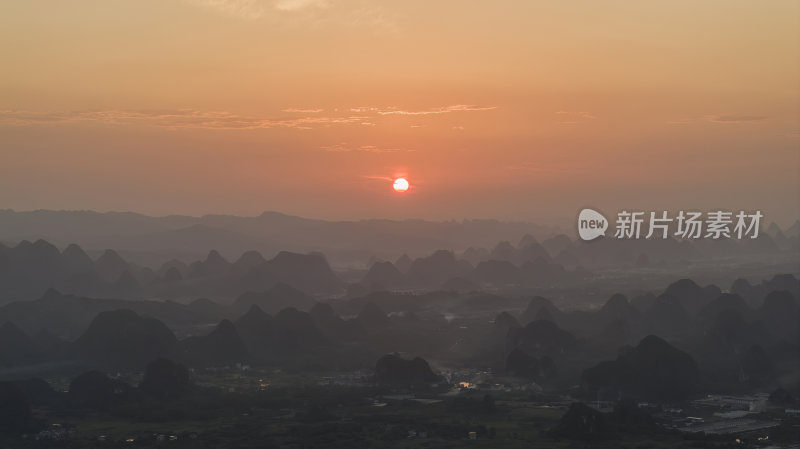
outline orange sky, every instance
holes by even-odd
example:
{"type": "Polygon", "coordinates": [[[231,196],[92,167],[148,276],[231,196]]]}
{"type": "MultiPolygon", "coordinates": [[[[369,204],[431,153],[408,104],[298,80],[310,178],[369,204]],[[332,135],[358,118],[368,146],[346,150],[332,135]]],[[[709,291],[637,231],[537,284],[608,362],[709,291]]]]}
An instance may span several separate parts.
{"type": "Polygon", "coordinates": [[[153,214],[230,213],[252,215],[268,209],[309,217],[344,219],[375,217],[446,219],[477,218],[524,219],[569,226],[579,208],[662,210],[667,209],[757,209],[765,210],[766,220],[787,224],[800,214],[800,1],[515,2],[308,0],[125,0],[68,1],[12,0],[0,4],[0,208],[129,210],[153,214]],[[405,173],[413,188],[402,196],[391,191],[391,177],[405,173]]]}

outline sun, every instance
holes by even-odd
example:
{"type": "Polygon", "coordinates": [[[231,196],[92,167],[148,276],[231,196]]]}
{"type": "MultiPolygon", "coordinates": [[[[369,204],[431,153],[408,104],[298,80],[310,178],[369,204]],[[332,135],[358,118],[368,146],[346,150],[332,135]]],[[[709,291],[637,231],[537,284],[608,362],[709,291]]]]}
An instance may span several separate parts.
{"type": "Polygon", "coordinates": [[[393,188],[395,192],[401,193],[406,192],[409,188],[409,182],[404,178],[403,177],[399,177],[394,180],[393,184],[393,188]]]}

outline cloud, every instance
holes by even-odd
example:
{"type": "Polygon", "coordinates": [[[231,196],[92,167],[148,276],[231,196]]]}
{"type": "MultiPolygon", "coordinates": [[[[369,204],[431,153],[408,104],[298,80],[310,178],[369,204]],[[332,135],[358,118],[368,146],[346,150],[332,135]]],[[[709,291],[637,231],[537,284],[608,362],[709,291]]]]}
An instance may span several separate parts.
{"type": "Polygon", "coordinates": [[[251,20],[258,19],[271,15],[278,15],[281,13],[289,13],[303,11],[313,9],[321,9],[328,6],[328,0],[183,0],[187,3],[238,18],[251,20]]]}
{"type": "Polygon", "coordinates": [[[388,181],[392,181],[395,179],[394,178],[386,176],[378,175],[361,175],[362,179],[363,178],[374,180],[388,181]]]}
{"type": "Polygon", "coordinates": [[[354,107],[349,109],[352,112],[360,112],[358,113],[365,112],[376,112],[380,110],[380,108],[372,107],[354,107]]]}
{"type": "Polygon", "coordinates": [[[244,19],[254,20],[262,17],[268,13],[270,8],[267,2],[263,0],[183,0],[187,3],[208,9],[220,12],[227,15],[244,19]]]}
{"type": "Polygon", "coordinates": [[[328,6],[328,2],[325,0],[281,0],[275,3],[275,9],[282,11],[297,11],[309,8],[323,8],[328,6]]]}
{"type": "Polygon", "coordinates": [[[314,125],[357,124],[362,123],[368,117],[358,116],[328,117],[322,116],[291,118],[273,118],[244,116],[222,111],[203,111],[191,109],[182,109],[178,110],[103,110],[40,112],[19,110],[0,110],[0,125],[13,126],[32,126],[45,124],[87,122],[106,124],[140,124],[175,129],[194,129],[235,130],[281,128],[312,129],[314,125]]]}
{"type": "Polygon", "coordinates": [[[665,122],[668,124],[680,125],[701,122],[708,122],[724,124],[741,124],[759,122],[769,119],[768,117],[755,115],[733,114],[729,115],[707,115],[700,117],[678,119],[665,122]]]}
{"type": "Polygon", "coordinates": [[[397,148],[379,147],[374,145],[351,146],[346,143],[341,143],[332,145],[319,147],[323,150],[329,152],[338,152],[342,153],[347,152],[356,152],[379,153],[410,152],[415,151],[413,150],[397,148]]]}
{"type": "Polygon", "coordinates": [[[745,115],[716,115],[714,116],[708,116],[705,118],[709,121],[716,123],[725,123],[734,124],[755,122],[762,121],[768,118],[763,116],[745,115]]]}
{"type": "MultiPolygon", "coordinates": [[[[557,115],[564,115],[569,116],[574,118],[578,118],[590,120],[593,120],[597,118],[597,116],[589,112],[583,111],[565,111],[561,110],[554,113],[557,115]]],[[[574,123],[572,122],[562,122],[565,123],[574,123]]]]}
{"type": "Polygon", "coordinates": [[[324,111],[324,109],[314,108],[287,108],[289,109],[285,109],[281,110],[284,112],[291,113],[319,113],[324,111]]]}
{"type": "MultiPolygon", "coordinates": [[[[206,111],[194,109],[156,110],[78,110],[58,111],[0,110],[0,126],[33,126],[49,124],[87,122],[116,125],[147,125],[175,129],[200,129],[233,130],[280,128],[311,129],[316,126],[323,126],[351,124],[365,126],[376,126],[375,118],[382,116],[408,115],[421,116],[467,111],[484,111],[496,109],[495,106],[452,105],[417,111],[402,110],[394,107],[380,108],[370,107],[352,108],[348,110],[334,110],[327,114],[320,108],[292,108],[282,109],[283,113],[304,115],[281,118],[241,115],[225,111],[206,111]]],[[[453,130],[464,129],[454,125],[453,130]]]]}
{"type": "Polygon", "coordinates": [[[330,0],[181,0],[190,5],[221,13],[226,16],[247,20],[272,20],[277,23],[281,23],[315,27],[328,24],[357,28],[367,28],[377,32],[399,32],[400,28],[383,8],[371,3],[367,0],[338,0],[334,2],[330,0]]]}
{"type": "Polygon", "coordinates": [[[497,106],[486,106],[466,105],[460,104],[433,108],[431,109],[414,111],[398,109],[394,107],[386,108],[354,108],[360,110],[364,109],[376,112],[381,115],[421,115],[444,114],[455,112],[472,111],[485,111],[497,109],[497,106]]]}

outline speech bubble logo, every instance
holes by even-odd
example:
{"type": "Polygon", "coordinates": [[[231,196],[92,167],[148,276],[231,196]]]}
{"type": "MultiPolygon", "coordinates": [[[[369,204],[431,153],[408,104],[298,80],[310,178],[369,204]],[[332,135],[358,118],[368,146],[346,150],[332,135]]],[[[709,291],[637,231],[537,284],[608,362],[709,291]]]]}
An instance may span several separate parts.
{"type": "Polygon", "coordinates": [[[604,236],[609,224],[607,219],[600,213],[594,210],[586,208],[579,213],[578,220],[578,232],[581,239],[587,241],[593,240],[601,236],[604,236]]]}

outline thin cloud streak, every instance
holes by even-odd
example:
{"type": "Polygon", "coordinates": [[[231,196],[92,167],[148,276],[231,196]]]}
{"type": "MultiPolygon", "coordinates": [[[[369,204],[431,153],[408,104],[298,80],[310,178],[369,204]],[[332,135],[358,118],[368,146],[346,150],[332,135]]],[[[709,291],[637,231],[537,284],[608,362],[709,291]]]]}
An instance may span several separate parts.
{"type": "Polygon", "coordinates": [[[230,16],[248,20],[253,20],[258,19],[266,15],[270,8],[264,1],[260,0],[184,0],[186,3],[214,11],[217,11],[230,16]]]}
{"type": "Polygon", "coordinates": [[[284,112],[291,113],[319,113],[324,111],[324,109],[318,108],[287,108],[289,109],[285,109],[281,110],[284,112]]]}
{"type": "Polygon", "coordinates": [[[756,115],[734,114],[727,115],[707,115],[700,117],[688,118],[672,120],[665,123],[675,125],[703,122],[707,122],[723,124],[741,124],[754,123],[766,121],[769,117],[756,115]]]}
{"type": "Polygon", "coordinates": [[[401,31],[400,27],[396,24],[391,15],[382,8],[366,1],[352,0],[347,1],[339,0],[335,2],[328,0],[182,0],[184,3],[235,18],[246,20],[270,20],[276,23],[300,25],[315,28],[329,24],[364,29],[370,29],[376,32],[389,33],[395,33],[401,31]]]}
{"type": "Polygon", "coordinates": [[[586,119],[593,120],[597,118],[597,116],[589,112],[583,111],[565,111],[561,110],[554,113],[557,115],[564,115],[581,118],[586,119]]]}
{"type": "Polygon", "coordinates": [[[386,176],[376,175],[361,175],[362,178],[374,180],[387,181],[392,181],[395,179],[394,178],[386,176]]]}
{"type": "Polygon", "coordinates": [[[328,1],[324,0],[280,0],[275,5],[275,9],[282,11],[286,11],[290,12],[297,11],[309,8],[324,8],[329,5],[328,1]]]}
{"type": "MultiPolygon", "coordinates": [[[[394,107],[381,108],[369,107],[350,108],[348,112],[358,113],[358,115],[310,115],[292,118],[275,118],[240,115],[225,111],[205,111],[194,109],[156,110],[83,110],[61,111],[38,111],[11,109],[0,110],[0,126],[32,126],[50,124],[82,122],[91,122],[120,125],[129,124],[142,124],[173,129],[200,129],[235,130],[281,128],[310,129],[317,125],[356,124],[363,126],[377,126],[372,118],[383,116],[422,116],[446,114],[456,112],[485,111],[497,109],[496,106],[452,105],[417,111],[402,110],[394,107]]],[[[317,108],[286,108],[282,112],[292,114],[321,114],[325,109],[317,108]]],[[[454,126],[455,130],[464,129],[459,126],[454,126]]],[[[410,151],[396,149],[392,151],[410,151]]],[[[360,151],[370,151],[368,148],[360,151]]]]}
{"type": "Polygon", "coordinates": [[[724,123],[735,124],[757,122],[766,120],[767,117],[762,116],[746,115],[718,115],[714,116],[710,116],[706,117],[707,120],[716,123],[724,123]]]}
{"type": "Polygon", "coordinates": [[[379,153],[411,152],[415,151],[410,149],[392,148],[380,147],[372,145],[351,146],[345,143],[340,144],[337,144],[319,147],[324,151],[342,153],[356,152],[379,153]]]}
{"type": "Polygon", "coordinates": [[[421,115],[444,114],[455,112],[474,111],[485,111],[497,109],[497,106],[491,106],[461,105],[451,105],[425,110],[415,111],[403,110],[394,108],[380,109],[374,109],[374,111],[381,115],[421,115]]]}
{"type": "Polygon", "coordinates": [[[171,111],[134,111],[112,110],[72,111],[49,112],[45,113],[19,110],[0,110],[0,125],[15,126],[31,126],[47,124],[82,122],[93,122],[105,124],[142,124],[173,129],[193,129],[236,130],[281,128],[312,129],[314,125],[361,124],[368,117],[358,116],[328,117],[321,116],[286,119],[277,119],[258,117],[240,116],[229,112],[213,111],[202,111],[191,109],[182,109],[171,111]]]}

